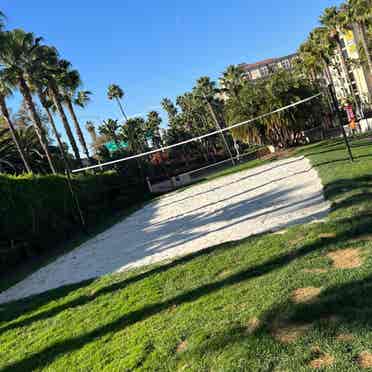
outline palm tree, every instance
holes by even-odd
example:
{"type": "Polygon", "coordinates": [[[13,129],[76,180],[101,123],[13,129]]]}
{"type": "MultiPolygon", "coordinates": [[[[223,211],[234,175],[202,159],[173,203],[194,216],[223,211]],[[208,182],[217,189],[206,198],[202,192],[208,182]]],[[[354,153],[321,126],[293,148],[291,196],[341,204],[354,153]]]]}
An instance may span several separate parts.
{"type": "Polygon", "coordinates": [[[110,119],[106,119],[108,120],[103,121],[102,125],[98,127],[100,135],[104,135],[111,140],[113,140],[116,146],[119,148],[120,143],[119,142],[119,137],[117,133],[120,127],[119,123],[118,125],[118,120],[110,119]]]}
{"type": "Polygon", "coordinates": [[[128,118],[124,110],[122,105],[121,100],[124,96],[124,92],[119,86],[115,84],[111,84],[108,88],[107,95],[108,99],[111,100],[115,99],[119,106],[121,112],[126,122],[128,119],[128,118]]]}
{"type": "Polygon", "coordinates": [[[4,29],[5,25],[5,18],[6,18],[4,13],[0,11],[0,32],[4,29]]]}
{"type": "Polygon", "coordinates": [[[48,99],[47,90],[43,90],[40,85],[37,87],[38,95],[39,99],[41,103],[47,114],[49,122],[51,125],[53,133],[57,141],[59,149],[62,159],[63,159],[66,170],[69,171],[71,170],[71,167],[67,158],[65,150],[65,147],[57,130],[53,115],[51,110],[53,109],[53,103],[48,99]]]}
{"type": "MultiPolygon", "coordinates": [[[[134,117],[129,119],[128,119],[127,123],[121,127],[120,133],[122,138],[128,143],[129,150],[133,153],[138,153],[144,151],[146,139],[145,138],[145,120],[140,117],[134,117]]],[[[140,170],[141,168],[139,161],[137,163],[140,170]]]]}
{"type": "Polygon", "coordinates": [[[171,125],[173,121],[174,121],[177,115],[177,109],[173,102],[168,98],[163,98],[161,102],[161,105],[163,109],[167,114],[168,116],[168,120],[171,125]]]}
{"type": "MultiPolygon", "coordinates": [[[[1,124],[5,121],[0,117],[0,173],[17,172],[17,165],[19,159],[19,155],[18,151],[14,152],[14,143],[11,138],[8,134],[10,132],[8,128],[3,128],[1,124]]],[[[24,166],[22,164],[22,171],[24,166]]]]}
{"type": "Polygon", "coordinates": [[[322,65],[323,68],[326,73],[329,83],[332,83],[332,77],[331,73],[329,69],[329,65],[332,57],[334,53],[334,49],[335,45],[332,39],[330,39],[329,34],[327,28],[323,27],[317,27],[311,32],[309,37],[310,49],[318,59],[322,65]]]}
{"type": "MultiPolygon", "coordinates": [[[[76,101],[75,95],[78,89],[82,84],[79,72],[76,70],[71,69],[71,64],[65,60],[61,60],[59,65],[63,67],[62,73],[62,77],[59,86],[62,93],[63,99],[66,106],[72,118],[79,141],[88,159],[90,159],[89,151],[81,128],[74,109],[73,105],[76,101]]],[[[79,106],[84,107],[88,102],[90,93],[91,92],[87,91],[80,95],[80,100],[78,100],[79,106]],[[85,101],[82,100],[86,97],[85,101]]]]}
{"type": "Polygon", "coordinates": [[[78,91],[74,100],[74,104],[84,109],[91,100],[90,96],[92,95],[92,92],[88,91],[78,91]]]}
{"type": "MultiPolygon", "coordinates": [[[[74,100],[74,103],[75,105],[80,107],[81,108],[85,108],[91,100],[90,96],[92,95],[92,92],[87,90],[82,90],[84,91],[78,91],[74,100]]],[[[88,150],[86,152],[87,156],[89,155],[88,150]]],[[[90,159],[90,163],[92,164],[92,162],[90,159]]],[[[86,143],[85,140],[84,138],[84,142],[86,143]]],[[[86,144],[84,145],[87,146],[86,144]]]]}
{"type": "Polygon", "coordinates": [[[18,134],[14,126],[9,114],[6,103],[6,96],[11,95],[11,90],[5,83],[0,80],[0,110],[3,117],[9,128],[10,133],[13,141],[21,158],[25,168],[28,173],[32,173],[32,170],[30,166],[26,156],[20,144],[18,134]]]}
{"type": "Polygon", "coordinates": [[[346,80],[348,84],[349,90],[353,98],[353,100],[358,111],[359,111],[359,105],[352,85],[347,65],[347,62],[342,50],[341,40],[339,35],[340,31],[340,24],[342,23],[340,19],[340,13],[336,7],[325,8],[323,15],[320,18],[321,23],[328,29],[329,35],[332,40],[336,43],[338,54],[340,58],[341,64],[346,80]]]}
{"type": "Polygon", "coordinates": [[[11,83],[18,85],[26,103],[33,124],[41,145],[49,164],[52,173],[56,173],[56,171],[48,145],[48,143],[43,126],[32,97],[31,90],[27,82],[27,77],[31,75],[41,68],[41,63],[38,52],[40,45],[41,38],[37,38],[32,34],[19,29],[6,32],[3,34],[0,52],[0,62],[3,68],[2,75],[2,79],[11,83]]]}
{"type": "MultiPolygon", "coordinates": [[[[47,76],[49,71],[45,69],[45,65],[43,62],[43,66],[38,70],[31,76],[28,76],[28,81],[30,85],[31,90],[38,96],[40,102],[44,109],[47,114],[48,120],[52,128],[52,131],[57,141],[59,151],[63,160],[64,164],[66,170],[70,171],[71,167],[67,158],[65,146],[62,142],[61,137],[57,130],[52,111],[54,111],[55,107],[49,97],[47,88],[48,82],[47,76]]],[[[51,51],[54,55],[54,50],[47,47],[43,47],[38,50],[40,60],[48,61],[51,51]]]]}
{"type": "Polygon", "coordinates": [[[79,165],[82,165],[81,159],[78,147],[62,105],[63,99],[60,93],[59,85],[63,83],[64,76],[65,70],[65,63],[58,60],[58,56],[57,52],[54,48],[48,47],[43,47],[44,59],[44,77],[46,81],[47,90],[48,94],[56,109],[60,117],[74,154],[77,161],[79,165]]]}
{"type": "Polygon", "coordinates": [[[220,123],[221,119],[221,114],[218,118],[218,113],[216,109],[219,109],[219,102],[215,98],[218,90],[215,86],[215,82],[210,80],[210,78],[205,76],[198,79],[196,87],[194,89],[194,93],[199,97],[204,98],[217,129],[220,130],[220,135],[228,155],[231,159],[232,164],[235,165],[235,163],[230,147],[224,134],[221,130],[221,125],[220,123]]]}
{"type": "Polygon", "coordinates": [[[301,70],[305,70],[310,76],[310,80],[316,83],[318,79],[318,74],[325,73],[328,84],[333,84],[332,77],[329,66],[334,50],[335,46],[331,39],[330,39],[328,30],[324,27],[316,27],[310,34],[306,41],[300,45],[298,52],[299,55],[298,66],[301,70]]]}
{"type": "Polygon", "coordinates": [[[307,75],[310,81],[315,82],[317,79],[317,75],[319,71],[319,62],[318,55],[314,49],[314,45],[309,39],[300,45],[298,52],[299,56],[298,65],[299,69],[307,75]]]}
{"type": "Polygon", "coordinates": [[[150,111],[147,116],[147,119],[145,125],[145,131],[148,136],[151,136],[153,145],[156,148],[160,148],[161,146],[160,125],[162,121],[162,120],[158,112],[154,111],[150,111]]]}
{"type": "Polygon", "coordinates": [[[360,34],[363,47],[370,73],[372,75],[372,60],[368,45],[368,41],[366,29],[366,22],[372,18],[372,0],[349,0],[346,10],[347,10],[349,22],[355,22],[358,28],[359,34],[360,34]]]}
{"type": "Polygon", "coordinates": [[[91,137],[91,142],[92,140],[93,146],[95,144],[97,140],[97,136],[94,123],[91,121],[87,121],[85,126],[87,130],[91,137]]]}
{"type": "Polygon", "coordinates": [[[244,83],[244,71],[241,66],[229,65],[220,79],[220,82],[222,87],[222,91],[226,92],[228,95],[233,96],[238,99],[239,97],[239,93],[244,83]]]}

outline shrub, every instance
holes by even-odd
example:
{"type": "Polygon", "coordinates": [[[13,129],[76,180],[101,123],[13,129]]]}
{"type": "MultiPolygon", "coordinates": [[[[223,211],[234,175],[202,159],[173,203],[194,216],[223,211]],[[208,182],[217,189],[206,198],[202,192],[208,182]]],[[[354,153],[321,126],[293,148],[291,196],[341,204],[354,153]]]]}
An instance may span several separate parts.
{"type": "MultiPolygon", "coordinates": [[[[75,205],[72,199],[65,176],[61,175],[31,175],[13,176],[0,174],[0,273],[5,268],[18,263],[55,247],[60,243],[72,237],[82,229],[75,205]]],[[[127,178],[115,172],[107,172],[96,175],[80,175],[73,178],[73,187],[79,200],[86,222],[87,228],[92,227],[119,210],[126,209],[151,197],[144,184],[131,181],[127,178]]]]}

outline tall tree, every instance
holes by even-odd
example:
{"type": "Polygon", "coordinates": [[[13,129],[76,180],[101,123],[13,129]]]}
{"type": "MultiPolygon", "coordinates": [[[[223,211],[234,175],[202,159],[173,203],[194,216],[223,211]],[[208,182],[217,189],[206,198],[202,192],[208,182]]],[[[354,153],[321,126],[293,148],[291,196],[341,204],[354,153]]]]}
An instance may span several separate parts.
{"type": "MultiPolygon", "coordinates": [[[[134,117],[127,120],[126,124],[122,126],[120,132],[121,136],[128,144],[129,150],[133,153],[139,153],[144,151],[146,146],[145,131],[145,120],[140,117],[134,117]]],[[[139,162],[138,164],[139,168],[140,166],[139,162]]]]}
{"type": "Polygon", "coordinates": [[[220,83],[222,87],[222,91],[226,93],[229,96],[233,96],[237,99],[240,91],[244,84],[244,71],[241,66],[229,65],[224,73],[220,79],[220,83]]]}
{"type": "Polygon", "coordinates": [[[164,111],[166,111],[168,118],[169,123],[172,124],[177,114],[177,109],[173,102],[168,98],[163,98],[161,102],[161,105],[164,111]]]}
{"type": "Polygon", "coordinates": [[[115,99],[118,105],[123,116],[125,121],[129,120],[124,110],[122,105],[121,100],[124,96],[124,92],[119,86],[115,84],[111,84],[108,88],[107,95],[108,99],[111,100],[115,99]]]}
{"type": "Polygon", "coordinates": [[[79,72],[71,68],[71,64],[65,60],[61,60],[60,63],[61,71],[61,75],[59,87],[62,93],[63,98],[67,108],[72,118],[79,141],[87,158],[90,159],[88,148],[79,122],[76,115],[73,105],[73,103],[79,102],[78,103],[80,107],[85,107],[89,100],[89,95],[92,93],[88,91],[80,92],[80,97],[75,97],[78,89],[82,84],[79,72]]]}
{"type": "Polygon", "coordinates": [[[340,29],[341,25],[340,14],[337,7],[331,7],[325,9],[320,19],[321,22],[328,30],[330,38],[336,43],[339,58],[340,58],[342,69],[349,88],[349,91],[353,98],[353,100],[357,110],[359,111],[359,104],[356,97],[351,81],[347,62],[342,50],[342,45],[340,37],[340,29]]]}
{"type": "Polygon", "coordinates": [[[371,53],[369,49],[367,34],[366,29],[366,22],[371,21],[372,17],[372,0],[349,0],[346,6],[346,10],[349,22],[355,22],[358,28],[367,62],[370,74],[372,74],[372,62],[371,53]]]}
{"type": "Polygon", "coordinates": [[[13,141],[21,158],[24,165],[26,171],[30,173],[32,172],[32,170],[25,153],[19,141],[19,137],[17,132],[10,117],[7,107],[6,102],[6,96],[11,95],[11,90],[5,83],[0,80],[0,110],[3,117],[9,128],[11,135],[13,141]]]}
{"type": "Polygon", "coordinates": [[[90,95],[91,97],[92,93],[91,91],[84,90],[86,91],[78,91],[74,100],[74,104],[84,109],[91,100],[90,95]]]}
{"type": "Polygon", "coordinates": [[[42,52],[44,55],[43,61],[44,73],[43,78],[45,78],[48,95],[52,101],[54,106],[60,117],[74,154],[77,161],[80,166],[82,165],[81,159],[78,147],[62,105],[63,99],[60,93],[59,85],[64,83],[63,82],[65,70],[64,62],[59,60],[57,51],[53,48],[49,47],[44,47],[42,52]]]}
{"type": "Polygon", "coordinates": [[[333,41],[329,36],[329,32],[327,28],[323,27],[316,27],[310,34],[306,41],[300,45],[298,52],[299,58],[297,62],[297,67],[303,72],[310,76],[310,80],[315,83],[318,83],[318,76],[325,74],[326,78],[328,84],[333,84],[332,75],[329,68],[334,51],[335,46],[333,41]]]}
{"type": "Polygon", "coordinates": [[[94,146],[97,140],[97,136],[94,123],[91,121],[87,121],[85,126],[87,130],[91,137],[91,139],[93,146],[94,146]]]}
{"type": "Polygon", "coordinates": [[[0,63],[3,67],[2,74],[2,79],[10,83],[17,84],[26,103],[28,109],[41,145],[49,164],[52,173],[56,173],[56,171],[48,145],[47,139],[39,116],[36,109],[32,96],[30,88],[27,82],[27,76],[31,75],[41,68],[42,61],[39,58],[38,49],[39,51],[41,38],[37,38],[32,34],[19,29],[15,30],[5,32],[0,46],[0,63]]]}
{"type": "MultiPolygon", "coordinates": [[[[219,92],[214,81],[211,81],[209,77],[202,77],[197,80],[197,84],[193,90],[196,96],[204,98],[205,102],[216,125],[216,129],[221,130],[222,126],[222,122],[224,122],[223,111],[223,106],[221,101],[215,97],[218,92],[219,92]]],[[[231,159],[232,162],[235,166],[235,161],[233,160],[233,156],[228,142],[224,133],[220,130],[220,135],[228,155],[231,159]]]]}
{"type": "Polygon", "coordinates": [[[329,37],[329,33],[326,27],[317,27],[311,32],[309,37],[310,47],[313,53],[321,64],[326,74],[329,83],[332,83],[332,76],[330,71],[329,66],[331,62],[331,59],[334,55],[334,51],[335,45],[334,41],[329,37]]]}
{"type": "Polygon", "coordinates": [[[71,167],[68,160],[67,152],[65,144],[62,142],[60,134],[58,133],[52,111],[54,111],[55,107],[53,103],[48,94],[48,77],[49,72],[47,68],[45,68],[45,63],[49,64],[48,63],[49,58],[51,51],[54,55],[53,49],[47,47],[43,47],[38,49],[39,58],[43,61],[41,68],[35,71],[33,75],[28,76],[28,81],[33,92],[38,96],[39,100],[45,111],[47,115],[48,120],[55,138],[57,142],[60,154],[64,164],[66,170],[70,171],[71,167]]]}
{"type": "Polygon", "coordinates": [[[120,128],[120,125],[118,124],[118,120],[111,119],[107,119],[99,126],[98,130],[101,135],[105,135],[108,139],[113,140],[117,147],[119,147],[120,143],[119,135],[118,132],[120,128]]]}
{"type": "Polygon", "coordinates": [[[4,13],[0,11],[0,32],[3,31],[3,30],[5,26],[5,20],[6,18],[4,13]]]}
{"type": "Polygon", "coordinates": [[[57,129],[52,112],[53,104],[51,100],[50,101],[47,94],[47,90],[43,90],[43,88],[39,85],[37,88],[38,96],[41,103],[47,114],[49,122],[52,128],[53,133],[57,141],[59,150],[62,158],[64,162],[65,167],[67,171],[70,171],[71,169],[65,149],[65,147],[57,130],[57,129]]]}
{"type": "Polygon", "coordinates": [[[154,111],[152,111],[148,113],[146,121],[145,126],[146,135],[151,137],[152,141],[153,147],[158,148],[162,147],[161,146],[160,125],[162,121],[162,120],[158,112],[154,111]]]}

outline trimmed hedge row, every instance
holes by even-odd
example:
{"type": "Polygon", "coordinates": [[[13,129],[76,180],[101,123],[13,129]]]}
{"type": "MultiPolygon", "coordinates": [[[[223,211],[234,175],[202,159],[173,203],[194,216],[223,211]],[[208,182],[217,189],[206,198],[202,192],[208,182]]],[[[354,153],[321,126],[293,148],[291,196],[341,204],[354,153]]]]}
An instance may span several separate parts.
{"type": "MultiPolygon", "coordinates": [[[[0,174],[0,272],[31,257],[52,249],[62,242],[71,238],[82,229],[79,218],[64,175],[31,175],[13,176],[0,174]]],[[[73,177],[73,186],[79,200],[88,227],[91,227],[120,210],[126,209],[140,202],[151,198],[144,184],[131,181],[115,172],[107,172],[97,175],[84,175],[73,177]]]]}

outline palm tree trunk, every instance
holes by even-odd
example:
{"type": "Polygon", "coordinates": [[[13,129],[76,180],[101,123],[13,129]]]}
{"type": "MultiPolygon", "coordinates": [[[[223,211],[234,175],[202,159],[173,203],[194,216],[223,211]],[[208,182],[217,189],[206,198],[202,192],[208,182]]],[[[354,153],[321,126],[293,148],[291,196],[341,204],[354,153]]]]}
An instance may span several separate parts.
{"type": "Polygon", "coordinates": [[[28,173],[32,173],[32,170],[29,164],[25,154],[21,146],[20,145],[18,135],[10,118],[8,110],[5,102],[5,98],[4,97],[0,95],[0,110],[8,125],[13,141],[15,144],[23,163],[25,168],[28,173]]]}
{"type": "Polygon", "coordinates": [[[121,112],[126,122],[128,119],[128,118],[122,106],[120,99],[117,97],[116,96],[116,100],[119,106],[121,112]]]}
{"type": "Polygon", "coordinates": [[[324,67],[324,71],[325,70],[328,81],[329,84],[333,84],[333,81],[331,73],[328,65],[326,60],[325,60],[323,56],[322,58],[322,62],[324,67]]]}
{"type": "Polygon", "coordinates": [[[342,52],[342,48],[341,43],[339,37],[337,37],[336,41],[338,53],[339,53],[341,62],[342,68],[344,72],[346,80],[349,86],[351,95],[352,95],[355,106],[358,112],[360,112],[359,105],[351,82],[347,65],[345,58],[342,52]]]}
{"type": "Polygon", "coordinates": [[[74,123],[76,132],[78,136],[79,141],[89,161],[89,163],[91,163],[88,149],[84,136],[77,118],[71,101],[68,97],[66,101],[67,107],[72,118],[74,123]]]}
{"type": "Polygon", "coordinates": [[[39,97],[40,101],[44,108],[46,112],[53,131],[54,135],[56,138],[61,155],[62,158],[65,166],[65,169],[70,172],[71,170],[70,166],[65,153],[64,147],[57,130],[54,120],[53,116],[48,106],[45,102],[44,98],[41,92],[39,92],[39,97]]]}
{"type": "Polygon", "coordinates": [[[53,163],[52,157],[48,147],[47,141],[41,121],[39,116],[36,110],[29,88],[23,76],[19,77],[20,90],[24,98],[29,112],[34,125],[35,130],[41,145],[46,156],[51,170],[53,174],[57,173],[53,163]]]}
{"type": "Polygon", "coordinates": [[[54,104],[60,116],[70,143],[76,159],[78,162],[81,167],[82,165],[80,154],[74,137],[69,124],[61,103],[59,95],[58,90],[54,84],[54,83],[50,82],[49,85],[49,91],[51,95],[54,104]]]}
{"type": "Polygon", "coordinates": [[[368,46],[366,33],[365,26],[364,22],[358,22],[362,44],[367,58],[367,61],[370,73],[372,76],[372,61],[368,46]]]}

